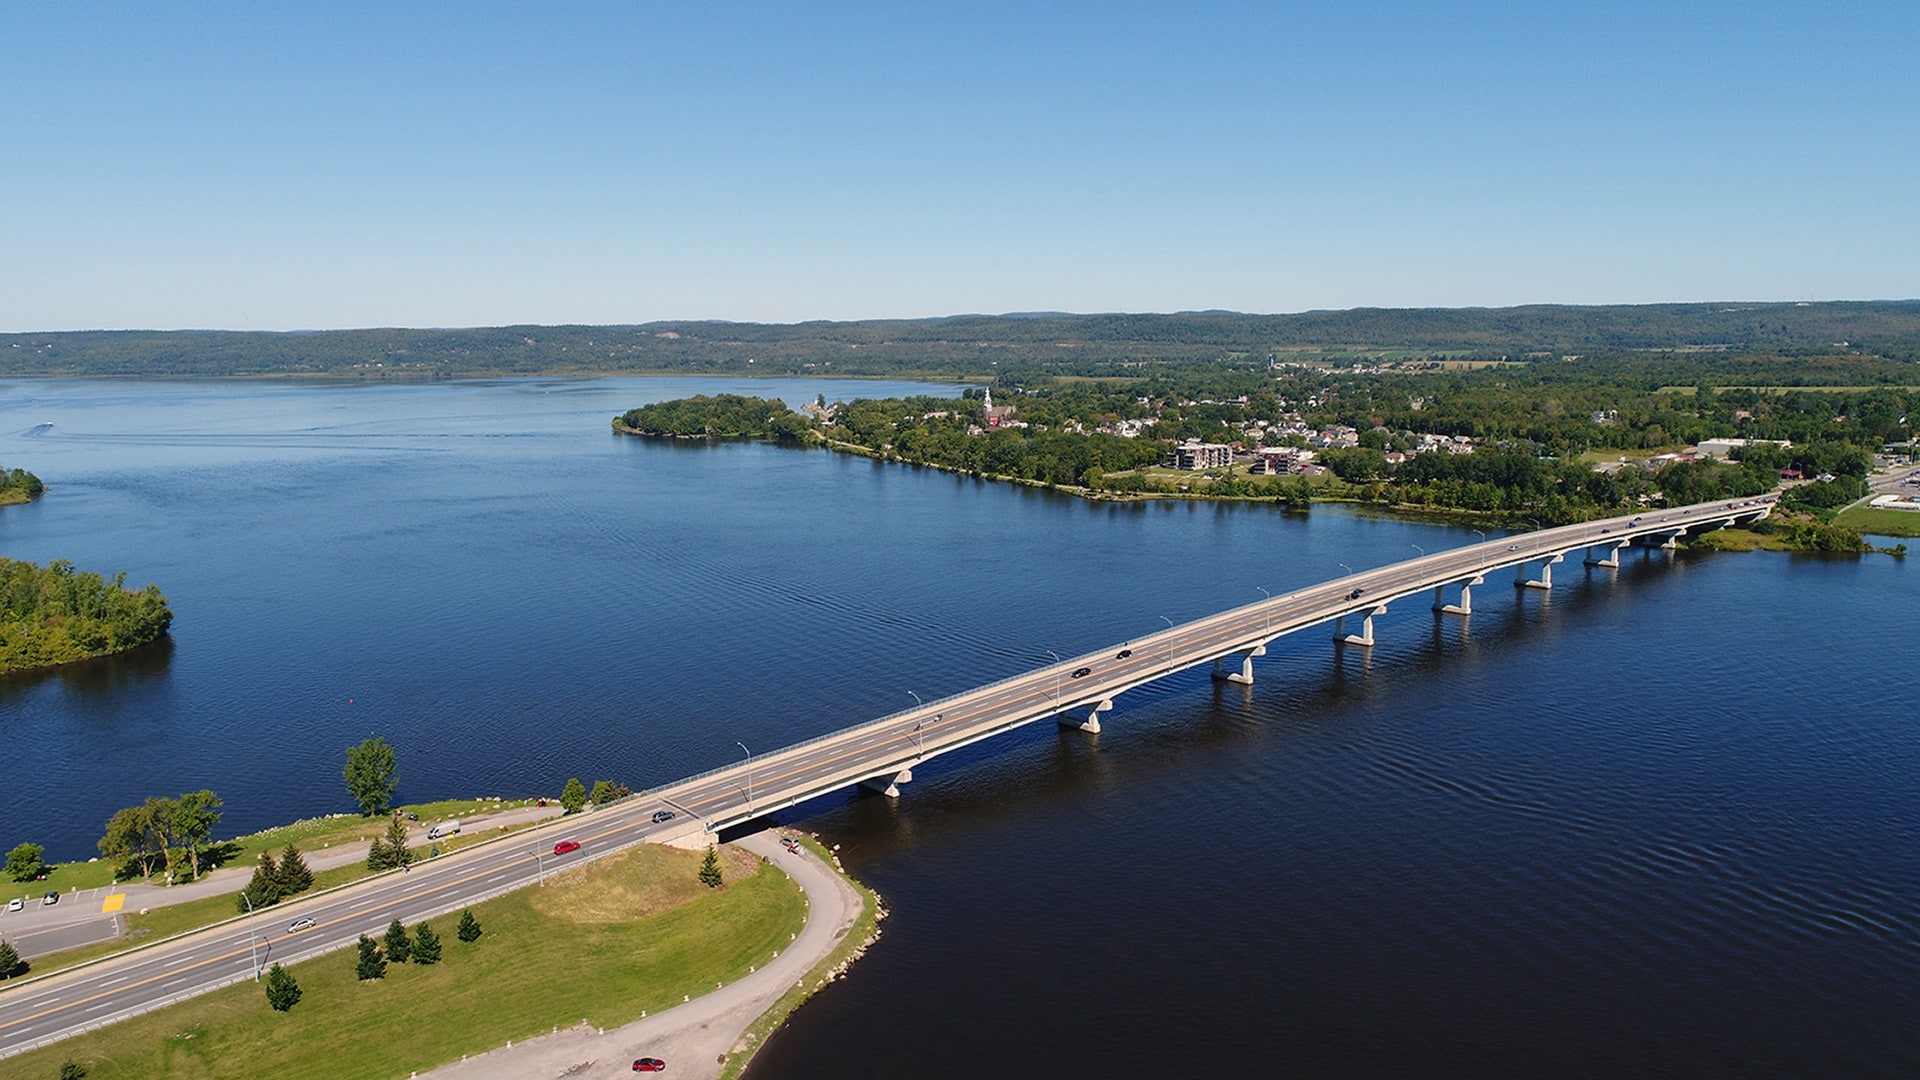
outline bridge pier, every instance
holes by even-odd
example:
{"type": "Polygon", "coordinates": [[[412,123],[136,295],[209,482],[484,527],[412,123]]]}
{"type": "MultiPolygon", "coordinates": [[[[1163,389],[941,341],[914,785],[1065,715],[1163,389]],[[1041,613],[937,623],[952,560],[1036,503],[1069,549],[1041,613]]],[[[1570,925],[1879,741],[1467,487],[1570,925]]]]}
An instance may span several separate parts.
{"type": "Polygon", "coordinates": [[[914,778],[911,769],[903,769],[895,773],[872,778],[862,782],[863,787],[890,798],[898,798],[900,794],[899,785],[910,781],[914,778]]]}
{"type": "Polygon", "coordinates": [[[1440,613],[1465,616],[1471,614],[1471,587],[1484,583],[1484,577],[1479,574],[1458,583],[1460,591],[1460,601],[1457,605],[1445,603],[1444,585],[1435,586],[1433,610],[1440,613]]]}
{"type": "Polygon", "coordinates": [[[1062,714],[1057,717],[1058,724],[1063,727],[1097,734],[1102,730],[1099,718],[1100,713],[1112,709],[1113,703],[1110,698],[1090,705],[1086,719],[1082,721],[1069,714],[1062,714]]]}
{"type": "Polygon", "coordinates": [[[1253,685],[1253,658],[1267,654],[1266,644],[1262,643],[1249,650],[1243,657],[1239,672],[1228,672],[1225,668],[1225,657],[1215,658],[1212,674],[1213,678],[1243,685],[1253,685]]]}
{"type": "Polygon", "coordinates": [[[1621,540],[1606,544],[1589,546],[1584,561],[1585,566],[1615,569],[1619,568],[1619,553],[1631,545],[1631,540],[1621,540]],[[1604,557],[1596,559],[1593,552],[1606,548],[1606,553],[1604,557]]]}
{"type": "Polygon", "coordinates": [[[1373,608],[1364,615],[1360,634],[1348,634],[1345,629],[1347,615],[1339,616],[1336,620],[1334,639],[1336,643],[1356,645],[1370,647],[1374,645],[1373,626],[1374,617],[1385,613],[1387,609],[1384,604],[1373,608]]]}
{"type": "Polygon", "coordinates": [[[1515,587],[1551,590],[1551,566],[1564,560],[1564,552],[1540,559],[1541,570],[1539,579],[1531,579],[1527,577],[1527,567],[1532,560],[1520,564],[1516,572],[1515,587]]]}

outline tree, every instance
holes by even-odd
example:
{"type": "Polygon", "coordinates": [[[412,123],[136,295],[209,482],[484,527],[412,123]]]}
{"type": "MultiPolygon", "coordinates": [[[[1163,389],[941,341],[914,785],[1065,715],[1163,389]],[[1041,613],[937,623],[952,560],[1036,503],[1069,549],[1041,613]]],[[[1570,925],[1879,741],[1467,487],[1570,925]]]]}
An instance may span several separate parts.
{"type": "Polygon", "coordinates": [[[182,795],[175,804],[172,815],[172,831],[176,839],[186,845],[193,878],[199,878],[199,848],[211,840],[213,831],[220,819],[223,800],[212,790],[203,790],[182,795]]]}
{"type": "Polygon", "coordinates": [[[283,851],[278,863],[277,879],[283,896],[293,896],[312,888],[313,876],[301,853],[291,841],[283,851]]]}
{"type": "Polygon", "coordinates": [[[716,849],[710,844],[698,875],[699,880],[710,888],[718,888],[723,882],[722,872],[718,861],[716,849]]]}
{"type": "Polygon", "coordinates": [[[594,783],[588,800],[595,806],[605,805],[615,799],[613,782],[606,780],[599,780],[594,783]]]}
{"type": "Polygon", "coordinates": [[[276,962],[271,966],[266,975],[264,989],[267,1000],[274,1010],[284,1012],[290,1010],[301,998],[302,992],[294,977],[276,962]]]}
{"type": "Polygon", "coordinates": [[[106,825],[105,832],[97,845],[103,856],[123,863],[131,859],[138,863],[142,878],[152,873],[152,860],[158,852],[151,844],[150,816],[145,806],[126,808],[116,812],[106,825]]]}
{"type": "Polygon", "coordinates": [[[480,924],[469,909],[463,909],[456,933],[460,941],[468,943],[476,942],[483,932],[480,924]]]}
{"type": "Polygon", "coordinates": [[[368,817],[387,812],[398,783],[394,750],[383,737],[374,736],[347,750],[347,763],[343,773],[349,792],[359,806],[362,815],[368,817]]]}
{"type": "Polygon", "coordinates": [[[41,873],[44,865],[44,848],[40,845],[29,843],[21,843],[9,852],[5,869],[7,874],[16,882],[32,881],[41,873]]]}
{"type": "Polygon", "coordinates": [[[146,828],[146,843],[162,857],[168,876],[168,884],[172,882],[174,861],[178,852],[175,846],[174,814],[177,807],[177,800],[167,797],[149,797],[144,805],[144,817],[146,828]]]}
{"type": "Polygon", "coordinates": [[[0,979],[11,977],[20,966],[21,959],[15,947],[0,938],[0,979]]]}
{"type": "Polygon", "coordinates": [[[414,962],[421,965],[432,965],[441,959],[442,947],[440,939],[427,923],[423,922],[416,927],[414,941],[411,947],[411,957],[414,962]]]}
{"type": "Polygon", "coordinates": [[[379,952],[378,945],[367,935],[361,934],[357,943],[358,954],[356,968],[357,978],[362,981],[385,978],[386,962],[379,952]]]}
{"type": "Polygon", "coordinates": [[[566,814],[578,813],[587,800],[587,793],[586,789],[577,776],[569,779],[562,792],[560,800],[566,814]]]}
{"type": "Polygon", "coordinates": [[[382,942],[383,951],[387,959],[393,963],[407,963],[411,957],[411,940],[402,922],[396,916],[390,924],[382,942]]]}
{"type": "Polygon", "coordinates": [[[243,913],[277,904],[284,894],[280,870],[270,853],[262,852],[248,885],[236,899],[236,907],[243,913]]]}
{"type": "Polygon", "coordinates": [[[373,841],[369,851],[367,865],[369,869],[378,871],[407,866],[413,860],[407,845],[406,827],[397,815],[391,818],[384,836],[373,841]]]}

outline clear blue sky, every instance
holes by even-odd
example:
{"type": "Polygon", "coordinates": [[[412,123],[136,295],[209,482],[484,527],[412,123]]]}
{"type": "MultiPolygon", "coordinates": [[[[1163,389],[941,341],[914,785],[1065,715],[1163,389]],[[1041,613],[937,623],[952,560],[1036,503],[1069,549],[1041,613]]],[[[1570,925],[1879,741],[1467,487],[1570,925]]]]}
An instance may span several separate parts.
{"type": "Polygon", "coordinates": [[[1145,311],[1737,299],[1909,298],[1920,292],[1920,3],[1596,3],[902,4],[38,4],[0,7],[0,330],[136,327],[302,328],[640,321],[691,317],[777,321],[1034,310],[1145,311]]]}

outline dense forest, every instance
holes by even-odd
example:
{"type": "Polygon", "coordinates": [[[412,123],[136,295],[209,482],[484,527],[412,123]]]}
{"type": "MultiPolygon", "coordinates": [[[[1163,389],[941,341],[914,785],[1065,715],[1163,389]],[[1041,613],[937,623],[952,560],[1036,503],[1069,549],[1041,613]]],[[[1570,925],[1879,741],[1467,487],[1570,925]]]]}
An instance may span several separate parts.
{"type": "Polygon", "coordinates": [[[15,468],[10,470],[0,466],[0,505],[24,503],[39,496],[44,490],[44,486],[38,477],[26,470],[15,468]]]}
{"type": "Polygon", "coordinates": [[[1660,304],[1596,306],[1538,305],[1499,309],[1361,309],[1265,315],[1231,313],[970,315],[928,319],[776,324],[675,321],[619,326],[518,326],[460,329],[369,329],[308,332],[155,331],[59,331],[0,335],[0,372],[12,375],[325,375],[364,378],[443,378],[463,375],[592,372],[899,375],[984,379],[1000,374],[1130,376],[1190,366],[1265,367],[1269,359],[1316,362],[1481,358],[1533,365],[1597,360],[1631,367],[1642,382],[1707,380],[1713,385],[1857,385],[1920,381],[1920,301],[1660,304]]]}
{"type": "Polygon", "coordinates": [[[150,584],[137,592],[124,588],[124,572],[107,579],[98,573],[77,571],[71,563],[59,559],[44,566],[0,557],[0,673],[42,668],[114,653],[149,643],[167,632],[173,615],[157,586],[150,584]]]}
{"type": "Polygon", "coordinates": [[[802,439],[808,427],[804,418],[793,412],[780,400],[723,394],[710,397],[701,395],[644,406],[629,410],[614,420],[614,430],[624,433],[656,437],[711,438],[771,437],[781,439],[802,439]]]}

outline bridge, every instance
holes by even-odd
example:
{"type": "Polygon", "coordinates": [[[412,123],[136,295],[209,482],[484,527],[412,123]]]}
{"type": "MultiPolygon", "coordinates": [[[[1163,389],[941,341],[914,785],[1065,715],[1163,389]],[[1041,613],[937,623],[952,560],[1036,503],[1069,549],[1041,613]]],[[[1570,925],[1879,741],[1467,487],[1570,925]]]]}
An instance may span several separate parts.
{"type": "Polygon", "coordinates": [[[19,981],[0,993],[0,1059],[255,976],[270,962],[294,962],[352,946],[362,932],[378,938],[392,917],[413,924],[535,883],[557,868],[607,856],[642,841],[705,847],[720,831],[848,786],[863,785],[895,798],[924,761],[1048,718],[1094,732],[1119,694],[1188,669],[1212,663],[1217,679],[1251,684],[1256,660],[1277,638],[1328,625],[1340,647],[1371,647],[1374,619],[1403,602],[1428,603],[1440,618],[1468,615],[1474,590],[1507,569],[1520,589],[1550,589],[1553,568],[1578,553],[1589,567],[1618,567],[1620,552],[1633,545],[1670,549],[1680,536],[1764,518],[1774,507],[1771,497],[1659,510],[1505,537],[1369,570],[1266,599],[1022,674],[646,791],[605,807],[430,860],[408,874],[391,872],[50,976],[19,981]],[[564,856],[548,853],[560,837],[581,845],[564,856]],[[294,918],[313,923],[296,933],[289,926],[294,918]]]}
{"type": "Polygon", "coordinates": [[[1212,663],[1216,679],[1252,684],[1256,660],[1280,637],[1331,624],[1331,640],[1345,647],[1372,647],[1375,619],[1402,602],[1423,601],[1442,616],[1470,615],[1473,590],[1501,571],[1512,569],[1516,588],[1551,589],[1553,568],[1578,554],[1587,567],[1618,568],[1620,553],[1635,544],[1670,550],[1681,536],[1765,518],[1775,505],[1772,496],[1651,511],[1489,540],[1349,575],[1183,624],[1168,623],[1167,629],[758,756],[678,782],[656,793],[695,817],[672,840],[704,846],[711,834],[856,783],[897,798],[916,766],[941,755],[1050,717],[1067,726],[1095,733],[1119,694],[1185,670],[1212,663]]]}

